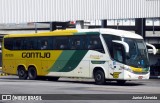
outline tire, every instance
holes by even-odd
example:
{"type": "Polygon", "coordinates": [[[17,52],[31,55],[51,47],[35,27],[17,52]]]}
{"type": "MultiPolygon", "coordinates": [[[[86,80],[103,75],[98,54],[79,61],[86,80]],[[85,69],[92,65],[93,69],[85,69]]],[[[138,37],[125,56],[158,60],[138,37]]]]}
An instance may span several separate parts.
{"type": "Polygon", "coordinates": [[[48,81],[59,81],[57,80],[61,77],[47,77],[48,81]]]}
{"type": "Polygon", "coordinates": [[[37,72],[35,67],[29,67],[28,72],[28,76],[30,80],[36,80],[37,78],[37,72]]]}
{"type": "Polygon", "coordinates": [[[103,71],[101,70],[96,70],[94,74],[94,78],[95,82],[97,85],[101,85],[105,84],[106,80],[105,79],[105,75],[103,71]]]}
{"type": "Polygon", "coordinates": [[[28,75],[28,74],[24,67],[22,66],[18,67],[18,71],[17,69],[18,73],[19,79],[23,79],[23,80],[27,79],[28,75]]]}
{"type": "Polygon", "coordinates": [[[117,80],[117,83],[120,85],[124,85],[126,82],[126,80],[117,80]]]}

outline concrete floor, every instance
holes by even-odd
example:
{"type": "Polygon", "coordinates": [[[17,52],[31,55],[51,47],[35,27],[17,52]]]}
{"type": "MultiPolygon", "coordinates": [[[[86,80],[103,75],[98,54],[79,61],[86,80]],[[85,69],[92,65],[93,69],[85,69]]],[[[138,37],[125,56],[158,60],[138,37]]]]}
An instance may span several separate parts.
{"type": "MultiPolygon", "coordinates": [[[[160,94],[160,88],[159,90],[160,84],[160,80],[158,79],[154,79],[138,81],[131,81],[125,82],[127,83],[123,85],[119,85],[115,82],[108,82],[107,81],[105,85],[95,85],[93,80],[91,79],[80,79],[82,78],[77,79],[65,78],[60,78],[60,80],[56,82],[52,81],[36,80],[19,80],[17,76],[2,76],[4,77],[0,77],[0,94],[35,94],[39,95],[48,94],[65,94],[63,95],[59,95],[63,97],[58,100],[46,101],[33,101],[31,102],[38,103],[54,103],[52,102],[58,103],[56,102],[65,103],[83,103],[81,102],[88,103],[94,103],[92,102],[101,103],[106,103],[106,101],[108,101],[114,103],[126,103],[130,102],[132,103],[136,102],[141,103],[159,103],[159,101],[157,100],[109,100],[97,100],[100,98],[95,99],[95,96],[91,97],[90,96],[91,100],[67,100],[63,100],[63,98],[67,98],[67,94],[75,95],[76,94],[82,94],[76,96],[82,96],[82,98],[85,94],[87,99],[87,94],[100,94],[99,96],[103,94],[109,94],[109,96],[112,96],[112,94],[116,94],[117,98],[121,98],[117,96],[123,96],[124,93],[127,96],[126,94],[130,95],[134,94],[137,95],[146,95],[148,94],[153,95],[160,94]]],[[[20,103],[24,102],[25,103],[29,103],[29,101],[2,101],[2,103],[10,103],[8,102],[15,103],[20,103]]],[[[158,95],[158,99],[160,99],[160,95],[158,95]]],[[[73,98],[68,95],[68,98],[73,98]]]]}

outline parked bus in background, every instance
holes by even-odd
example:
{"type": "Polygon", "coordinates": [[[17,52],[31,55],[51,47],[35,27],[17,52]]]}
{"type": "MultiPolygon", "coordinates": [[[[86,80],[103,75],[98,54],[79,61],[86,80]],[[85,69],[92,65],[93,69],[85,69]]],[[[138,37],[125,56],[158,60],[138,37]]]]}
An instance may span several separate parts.
{"type": "MultiPolygon", "coordinates": [[[[3,61],[3,72],[14,75],[18,75],[20,79],[26,79],[28,78],[32,80],[36,79],[39,77],[44,77],[48,78],[52,77],[51,80],[57,81],[61,77],[75,77],[90,78],[94,78],[96,84],[104,84],[107,80],[112,81],[116,81],[122,84],[126,82],[124,81],[130,80],[145,79],[149,79],[150,71],[148,55],[146,45],[143,39],[140,35],[133,33],[121,30],[107,29],[82,29],[78,30],[58,30],[51,32],[46,33],[28,34],[12,34],[4,36],[3,41],[3,51],[2,49],[3,55],[2,57],[3,61]]],[[[153,48],[152,50],[155,55],[156,52],[154,46],[147,44],[153,48]]]]}

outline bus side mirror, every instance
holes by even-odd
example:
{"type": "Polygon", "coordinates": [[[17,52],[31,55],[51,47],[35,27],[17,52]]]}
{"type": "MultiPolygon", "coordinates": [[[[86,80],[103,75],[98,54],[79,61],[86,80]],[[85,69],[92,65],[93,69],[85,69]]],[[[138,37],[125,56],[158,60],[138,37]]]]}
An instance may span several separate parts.
{"type": "Polygon", "coordinates": [[[148,49],[148,53],[153,53],[154,55],[158,52],[157,51],[154,45],[147,43],[146,44],[147,46],[152,48],[153,49],[148,49]]]}
{"type": "Polygon", "coordinates": [[[125,42],[124,41],[112,40],[112,42],[120,44],[124,46],[125,50],[125,51],[128,55],[129,51],[129,45],[125,42]]]}

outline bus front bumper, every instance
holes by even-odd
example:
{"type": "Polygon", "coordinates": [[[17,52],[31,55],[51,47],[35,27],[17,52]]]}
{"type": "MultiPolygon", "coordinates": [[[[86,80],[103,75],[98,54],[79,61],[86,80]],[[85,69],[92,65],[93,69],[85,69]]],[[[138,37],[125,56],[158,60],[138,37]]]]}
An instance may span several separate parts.
{"type": "Polygon", "coordinates": [[[124,71],[124,79],[127,80],[136,80],[149,79],[150,75],[150,72],[144,74],[142,73],[135,73],[127,71],[124,71]]]}

